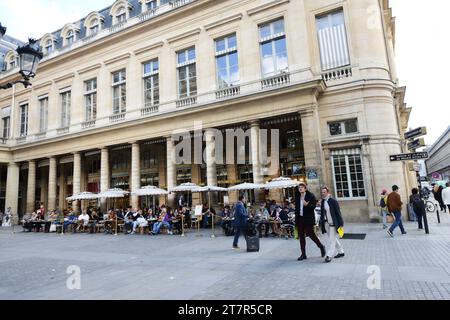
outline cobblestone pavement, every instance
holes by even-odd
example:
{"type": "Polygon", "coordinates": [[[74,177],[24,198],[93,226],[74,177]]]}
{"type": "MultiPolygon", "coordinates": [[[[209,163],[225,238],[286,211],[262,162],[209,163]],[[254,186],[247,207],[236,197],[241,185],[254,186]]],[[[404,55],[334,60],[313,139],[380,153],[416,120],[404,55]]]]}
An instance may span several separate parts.
{"type": "Polygon", "coordinates": [[[389,238],[379,224],[354,224],[346,226],[346,233],[367,233],[366,240],[343,240],[346,257],[327,264],[319,256],[320,252],[308,238],[307,246],[308,260],[299,263],[299,241],[270,238],[262,239],[260,253],[246,253],[244,239],[240,239],[241,250],[235,251],[231,249],[232,238],[221,236],[210,238],[211,230],[202,231],[203,237],[196,237],[195,232],[189,233],[186,237],[163,235],[159,236],[86,234],[69,234],[65,235],[17,232],[13,235],[10,229],[0,227],[0,299],[224,299],[337,299],[341,300],[368,299],[450,299],[450,214],[441,214],[441,224],[437,224],[435,215],[429,215],[430,235],[418,230],[415,223],[405,223],[408,234],[403,237],[397,229],[394,239],[389,238]],[[65,272],[70,265],[79,266],[81,271],[81,290],[67,290],[66,282],[70,275],[65,272]],[[378,266],[381,271],[380,289],[368,290],[368,266],[378,266]]]}

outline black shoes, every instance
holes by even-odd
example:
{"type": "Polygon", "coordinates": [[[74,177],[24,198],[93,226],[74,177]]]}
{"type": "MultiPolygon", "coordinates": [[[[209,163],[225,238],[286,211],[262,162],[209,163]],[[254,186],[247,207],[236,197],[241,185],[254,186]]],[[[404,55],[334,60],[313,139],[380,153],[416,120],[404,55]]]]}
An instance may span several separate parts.
{"type": "Polygon", "coordinates": [[[327,263],[329,263],[333,260],[331,258],[327,256],[324,262],[327,263]]]}
{"type": "Polygon", "coordinates": [[[321,257],[324,258],[326,254],[326,251],[324,246],[323,246],[320,248],[321,252],[321,257]]]}
{"type": "Polygon", "coordinates": [[[302,261],[307,259],[307,256],[305,255],[301,255],[298,259],[298,261],[302,261]]]}
{"type": "Polygon", "coordinates": [[[343,253],[339,254],[338,254],[333,258],[338,259],[346,256],[345,255],[344,253],[343,253]]]}

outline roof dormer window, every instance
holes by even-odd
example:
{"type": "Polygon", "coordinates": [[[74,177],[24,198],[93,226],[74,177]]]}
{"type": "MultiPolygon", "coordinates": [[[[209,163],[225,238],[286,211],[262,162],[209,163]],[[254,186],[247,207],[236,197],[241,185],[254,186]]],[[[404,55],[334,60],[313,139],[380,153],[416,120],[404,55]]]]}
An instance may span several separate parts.
{"type": "Polygon", "coordinates": [[[105,18],[97,12],[92,12],[87,16],[85,20],[84,25],[86,29],[86,34],[89,35],[93,35],[101,31],[103,27],[103,25],[105,18]]]}
{"type": "Polygon", "coordinates": [[[98,32],[99,30],[99,23],[98,19],[93,19],[93,22],[92,20],[91,25],[89,31],[90,29],[90,34],[94,34],[98,32]]]}
{"type": "Polygon", "coordinates": [[[119,8],[119,9],[117,13],[116,18],[117,23],[121,23],[126,21],[127,17],[126,16],[126,11],[124,7],[123,7],[119,8]]]}
{"type": "Polygon", "coordinates": [[[19,65],[19,58],[17,54],[13,51],[9,51],[6,55],[5,59],[6,65],[6,70],[11,70],[15,68],[19,65]]]}
{"type": "Polygon", "coordinates": [[[75,38],[74,33],[72,30],[68,32],[65,39],[66,42],[64,43],[67,45],[69,45],[73,43],[75,38]]]}
{"type": "Polygon", "coordinates": [[[80,30],[75,24],[68,24],[62,29],[61,33],[61,37],[63,40],[63,46],[68,46],[72,44],[78,40],[77,37],[77,35],[80,30]]]}
{"type": "Polygon", "coordinates": [[[45,44],[45,51],[47,54],[52,52],[54,50],[53,41],[50,39],[48,39],[45,44]]]}
{"type": "Polygon", "coordinates": [[[117,0],[112,6],[110,12],[111,17],[112,15],[113,22],[112,24],[114,25],[126,22],[130,17],[130,13],[133,8],[133,7],[129,1],[125,0],[117,0]]]}

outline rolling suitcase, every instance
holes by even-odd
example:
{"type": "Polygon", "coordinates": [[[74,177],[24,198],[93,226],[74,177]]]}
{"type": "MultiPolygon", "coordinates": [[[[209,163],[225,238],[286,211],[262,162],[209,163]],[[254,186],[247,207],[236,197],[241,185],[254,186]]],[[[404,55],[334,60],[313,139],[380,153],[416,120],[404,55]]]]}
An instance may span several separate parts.
{"type": "Polygon", "coordinates": [[[255,236],[247,236],[246,238],[247,252],[259,252],[260,244],[260,240],[258,236],[257,235],[255,236]]]}

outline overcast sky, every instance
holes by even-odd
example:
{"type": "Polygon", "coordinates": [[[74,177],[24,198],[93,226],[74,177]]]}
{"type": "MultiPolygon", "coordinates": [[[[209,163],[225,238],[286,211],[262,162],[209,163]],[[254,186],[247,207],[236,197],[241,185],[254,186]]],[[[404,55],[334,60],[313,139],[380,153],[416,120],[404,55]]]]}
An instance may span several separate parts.
{"type": "MultiPolygon", "coordinates": [[[[394,13],[397,18],[396,49],[398,74],[400,79],[400,85],[407,87],[406,102],[413,110],[410,120],[410,127],[428,126],[428,134],[425,142],[431,145],[444,131],[450,124],[450,100],[446,94],[450,91],[448,86],[450,75],[450,29],[448,25],[448,12],[450,12],[450,0],[390,0],[394,13]]],[[[78,1],[56,0],[24,0],[20,1],[0,0],[0,21],[8,27],[8,34],[23,40],[29,36],[40,38],[44,33],[54,31],[62,27],[67,23],[76,21],[90,13],[104,8],[112,4],[114,0],[84,0],[78,1]]]]}

